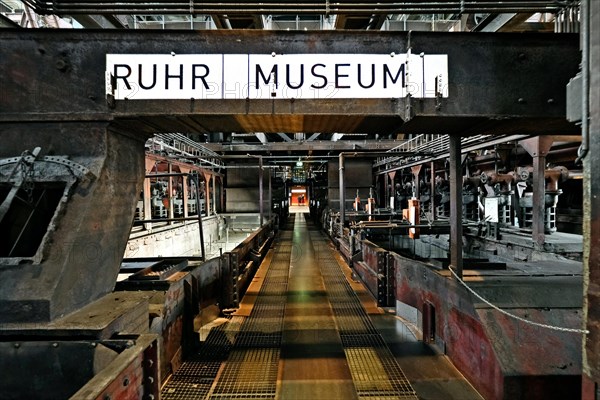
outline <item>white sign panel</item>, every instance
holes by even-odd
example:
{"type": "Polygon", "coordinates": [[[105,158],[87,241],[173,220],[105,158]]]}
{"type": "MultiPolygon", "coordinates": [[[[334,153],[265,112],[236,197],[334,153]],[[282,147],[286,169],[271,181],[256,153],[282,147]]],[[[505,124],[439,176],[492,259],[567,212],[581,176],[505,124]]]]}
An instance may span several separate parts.
{"type": "Polygon", "coordinates": [[[401,98],[409,95],[418,98],[448,97],[448,74],[447,55],[392,54],[292,54],[286,55],[264,54],[210,54],[206,55],[108,54],[106,60],[107,91],[111,88],[116,100],[159,99],[324,99],[365,98],[401,98]]]}

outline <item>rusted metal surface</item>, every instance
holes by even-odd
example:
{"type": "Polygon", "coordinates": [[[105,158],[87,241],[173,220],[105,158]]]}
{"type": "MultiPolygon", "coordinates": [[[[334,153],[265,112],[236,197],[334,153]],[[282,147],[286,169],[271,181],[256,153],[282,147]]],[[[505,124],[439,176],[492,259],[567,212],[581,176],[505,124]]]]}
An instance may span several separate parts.
{"type": "Polygon", "coordinates": [[[125,339],[117,338],[106,340],[88,340],[82,339],[47,341],[43,340],[0,342],[0,364],[3,372],[0,378],[0,391],[2,399],[33,399],[48,400],[69,398],[79,400],[102,399],[131,399],[146,398],[151,395],[158,396],[159,368],[157,355],[158,339],[156,335],[144,334],[129,337],[125,339]]]}
{"type": "Polygon", "coordinates": [[[450,145],[449,149],[450,159],[450,218],[450,260],[451,268],[455,269],[458,276],[462,278],[463,266],[463,234],[462,219],[463,213],[462,208],[462,178],[461,147],[461,138],[458,136],[450,136],[450,145]]]}
{"type": "MultiPolygon", "coordinates": [[[[88,168],[96,179],[78,179],[63,196],[64,205],[51,214],[53,219],[48,226],[43,240],[37,252],[41,257],[0,258],[0,322],[30,322],[49,321],[74,311],[112,291],[131,226],[123,221],[132,221],[144,171],[144,141],[113,132],[103,123],[77,123],[52,123],[36,124],[36,128],[26,123],[2,124],[2,146],[0,150],[0,158],[19,156],[26,150],[42,146],[42,155],[53,154],[66,154],[71,160],[88,168]]],[[[51,170],[38,171],[37,180],[58,179],[59,174],[44,178],[44,174],[54,174],[51,170]]]]}
{"type": "Polygon", "coordinates": [[[198,340],[195,330],[199,327],[194,325],[194,320],[207,309],[222,304],[227,293],[231,294],[231,288],[227,289],[227,282],[222,279],[226,275],[219,257],[203,263],[197,258],[190,261],[190,267],[185,271],[176,273],[163,280],[125,280],[117,283],[117,290],[141,292],[146,294],[150,305],[149,309],[150,319],[150,331],[162,337],[162,344],[160,352],[161,368],[161,375],[164,379],[170,374],[175,372],[181,361],[182,354],[194,348],[198,340]]]}
{"type": "MultiPolygon", "coordinates": [[[[504,316],[484,305],[477,304],[459,283],[421,262],[390,254],[390,261],[396,265],[396,296],[397,300],[416,309],[419,315],[418,320],[425,323],[427,307],[434,307],[435,318],[431,321],[433,334],[430,341],[444,351],[457,367],[486,399],[579,398],[581,371],[579,363],[581,338],[575,333],[556,332],[526,325],[504,316]]],[[[477,291],[485,289],[484,295],[521,316],[538,322],[569,327],[577,326],[581,317],[579,306],[570,300],[577,297],[578,285],[573,285],[575,277],[551,278],[533,278],[529,276],[493,279],[494,286],[490,286],[485,278],[478,276],[477,280],[467,280],[469,285],[477,291]],[[554,296],[540,296],[532,300],[526,293],[544,291],[546,283],[545,279],[561,288],[553,291],[554,296]],[[517,286],[520,279],[535,288],[505,290],[517,286]]]]}
{"type": "Polygon", "coordinates": [[[399,129],[426,131],[444,125],[446,132],[472,133],[472,129],[499,132],[501,127],[534,133],[574,133],[576,127],[565,121],[565,84],[577,72],[579,57],[576,35],[505,34],[500,35],[412,32],[409,39],[407,32],[273,32],[269,31],[143,32],[97,31],[93,32],[5,30],[0,33],[3,46],[1,55],[0,72],[5,77],[0,104],[0,121],[81,120],[113,120],[123,129],[144,133],[161,131],[196,132],[249,132],[251,127],[236,120],[238,115],[255,115],[259,125],[268,127],[274,115],[281,119],[276,131],[295,131],[297,117],[303,118],[303,132],[322,132],[334,117],[354,118],[357,122],[347,131],[363,133],[368,126],[391,133],[399,129]],[[326,99],[314,100],[292,99],[258,100],[171,100],[117,101],[113,110],[105,102],[105,57],[106,53],[159,54],[240,54],[255,53],[384,54],[406,52],[410,46],[413,53],[449,54],[449,99],[425,99],[416,104],[410,99],[326,99]],[[375,116],[376,120],[368,120],[366,116],[375,116]]]}
{"type": "Polygon", "coordinates": [[[261,228],[254,232],[234,249],[229,253],[230,273],[230,277],[224,279],[229,279],[233,286],[233,298],[226,300],[226,304],[237,306],[252,278],[262,259],[266,254],[269,244],[273,238],[272,234],[275,226],[275,220],[271,219],[264,224],[261,228]]]}
{"type": "Polygon", "coordinates": [[[72,400],[84,400],[94,399],[98,400],[119,399],[160,398],[160,377],[159,362],[157,350],[159,345],[158,338],[154,335],[141,335],[137,338],[129,341],[128,347],[111,363],[71,397],[72,400]]]}
{"type": "Polygon", "coordinates": [[[361,278],[377,301],[378,306],[385,307],[394,305],[394,295],[391,289],[390,283],[394,281],[394,275],[389,273],[388,264],[388,252],[382,248],[366,240],[360,241],[360,249],[362,252],[363,261],[358,262],[355,269],[361,278]]]}

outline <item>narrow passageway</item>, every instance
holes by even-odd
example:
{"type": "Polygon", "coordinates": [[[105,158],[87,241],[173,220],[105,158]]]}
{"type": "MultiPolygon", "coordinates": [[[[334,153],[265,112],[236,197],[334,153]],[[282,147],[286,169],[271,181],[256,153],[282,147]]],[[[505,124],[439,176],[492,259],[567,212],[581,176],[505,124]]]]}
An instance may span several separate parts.
{"type": "Polygon", "coordinates": [[[296,214],[292,240],[292,252],[290,262],[290,271],[286,302],[282,349],[282,367],[280,399],[335,399],[356,399],[357,396],[342,345],[320,267],[320,243],[313,244],[303,214],[296,214]]]}
{"type": "Polygon", "coordinates": [[[411,363],[402,363],[397,353],[406,351],[405,343],[410,342],[411,350],[420,343],[406,331],[400,339],[391,334],[388,316],[367,311],[361,302],[364,298],[364,291],[359,298],[360,285],[350,281],[328,239],[301,214],[296,214],[278,236],[271,253],[260,267],[239,311],[218,327],[213,328],[197,354],[189,358],[162,389],[164,399],[391,399],[443,398],[448,399],[474,399],[479,397],[464,389],[444,389],[444,384],[469,386],[439,358],[422,350],[410,354],[411,363]],[[413,364],[423,363],[422,355],[428,370],[416,366],[418,386],[425,396],[418,396],[400,366],[411,369],[413,364]]]}

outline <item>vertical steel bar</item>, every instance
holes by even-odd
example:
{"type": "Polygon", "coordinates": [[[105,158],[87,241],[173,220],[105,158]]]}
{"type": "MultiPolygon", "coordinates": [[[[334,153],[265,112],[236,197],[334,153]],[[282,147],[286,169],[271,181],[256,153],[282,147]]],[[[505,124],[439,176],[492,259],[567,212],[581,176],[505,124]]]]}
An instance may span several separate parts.
{"type": "Polygon", "coordinates": [[[213,213],[216,214],[217,210],[216,191],[216,175],[213,175],[212,178],[212,203],[213,213]]]}
{"type": "Polygon", "coordinates": [[[199,227],[199,231],[201,251],[201,255],[202,261],[206,261],[205,254],[204,237],[202,217],[201,213],[200,196],[200,180],[198,174],[194,174],[196,190],[196,203],[198,223],[199,227]]]}
{"type": "Polygon", "coordinates": [[[432,161],[430,165],[431,166],[430,187],[430,200],[431,216],[431,220],[435,222],[436,216],[435,192],[435,180],[436,176],[435,169],[435,162],[432,161]]]}
{"type": "Polygon", "coordinates": [[[339,183],[340,211],[341,233],[343,235],[343,229],[345,221],[345,196],[344,167],[345,169],[344,162],[344,155],[340,153],[339,158],[339,183]]]}
{"type": "Polygon", "coordinates": [[[268,204],[268,219],[270,220],[272,217],[272,198],[273,200],[272,191],[272,184],[271,173],[271,169],[268,169],[268,199],[269,197],[268,204]]]}
{"type": "Polygon", "coordinates": [[[259,156],[259,206],[260,222],[260,226],[262,226],[263,225],[264,217],[263,194],[263,180],[264,176],[263,171],[263,160],[262,156],[259,156]]]}
{"type": "MultiPolygon", "coordinates": [[[[167,188],[168,192],[167,196],[168,202],[168,218],[173,220],[174,216],[174,206],[173,187],[174,189],[173,182],[173,177],[170,175],[168,178],[168,183],[167,188]]],[[[168,164],[168,173],[171,174],[173,173],[172,165],[170,161],[168,164]]],[[[174,223],[170,220],[167,224],[171,225],[174,223]]]]}
{"type": "Polygon", "coordinates": [[[544,225],[545,221],[545,159],[546,159],[545,155],[540,152],[538,146],[538,152],[533,157],[533,197],[532,234],[534,243],[539,247],[543,246],[545,239],[544,225]]]}
{"type": "Polygon", "coordinates": [[[450,168],[450,267],[455,269],[457,275],[462,279],[463,275],[462,233],[463,235],[462,218],[462,176],[461,153],[461,137],[458,135],[450,135],[449,146],[450,168]]]}

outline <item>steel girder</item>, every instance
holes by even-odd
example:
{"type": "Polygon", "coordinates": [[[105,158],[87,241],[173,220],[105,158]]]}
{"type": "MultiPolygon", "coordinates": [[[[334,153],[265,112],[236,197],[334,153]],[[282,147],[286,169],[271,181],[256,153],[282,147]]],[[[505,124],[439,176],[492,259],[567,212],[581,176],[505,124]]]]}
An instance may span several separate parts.
{"type": "Polygon", "coordinates": [[[272,32],[265,31],[147,32],[47,30],[2,30],[0,34],[0,72],[3,77],[0,101],[0,122],[33,121],[114,121],[120,128],[147,134],[161,131],[198,132],[255,132],[257,126],[268,126],[273,132],[328,132],[376,132],[494,133],[512,131],[537,133],[578,133],[578,129],[565,121],[565,87],[569,79],[576,74],[580,59],[577,34],[510,34],[403,32],[272,32]],[[449,67],[449,97],[424,99],[402,98],[376,99],[174,100],[117,101],[112,108],[107,102],[105,94],[105,57],[107,53],[144,54],[262,54],[274,52],[279,54],[308,53],[376,54],[403,53],[410,49],[413,54],[447,54],[449,67]]]}

